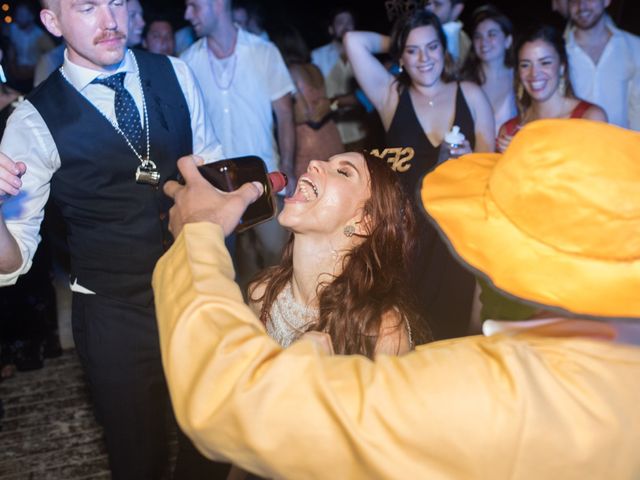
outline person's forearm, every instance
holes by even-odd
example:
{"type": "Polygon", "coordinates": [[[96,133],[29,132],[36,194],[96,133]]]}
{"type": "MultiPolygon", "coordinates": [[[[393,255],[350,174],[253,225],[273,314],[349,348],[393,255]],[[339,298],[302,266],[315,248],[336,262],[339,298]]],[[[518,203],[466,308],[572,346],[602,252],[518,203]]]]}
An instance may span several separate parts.
{"type": "Polygon", "coordinates": [[[22,264],[22,256],[17,243],[9,231],[5,223],[1,208],[0,211],[0,274],[7,274],[12,273],[19,269],[22,264]]]}
{"type": "Polygon", "coordinates": [[[389,36],[384,35],[373,32],[361,31],[353,31],[345,33],[343,42],[350,58],[351,56],[351,52],[357,52],[358,49],[363,49],[372,54],[386,53],[389,51],[391,42],[389,36]]]}

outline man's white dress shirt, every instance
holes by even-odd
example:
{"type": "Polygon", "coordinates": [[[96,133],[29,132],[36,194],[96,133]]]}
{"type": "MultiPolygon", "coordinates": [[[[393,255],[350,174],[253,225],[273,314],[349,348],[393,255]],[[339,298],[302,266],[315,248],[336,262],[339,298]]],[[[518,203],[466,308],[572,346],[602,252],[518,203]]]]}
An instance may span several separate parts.
{"type": "Polygon", "coordinates": [[[233,53],[225,59],[218,59],[208,48],[206,37],[201,38],[184,52],[181,57],[191,68],[203,92],[208,113],[214,125],[226,156],[230,158],[248,155],[257,155],[264,160],[269,171],[278,169],[279,157],[273,130],[273,112],[271,103],[290,93],[294,93],[295,88],[283,59],[275,46],[244,30],[238,28],[236,45],[233,53]]]}
{"type": "MultiPolygon", "coordinates": [[[[14,284],[19,275],[28,271],[39,241],[39,230],[50,189],[50,181],[53,175],[60,167],[60,157],[53,138],[40,114],[29,101],[23,101],[9,118],[0,146],[0,151],[16,162],[21,161],[27,165],[27,170],[22,179],[23,185],[18,196],[9,199],[1,205],[8,229],[16,240],[22,254],[22,266],[15,272],[0,276],[0,286],[14,284]]],[[[90,83],[96,78],[126,71],[125,86],[134,98],[144,126],[142,107],[142,95],[135,62],[128,50],[123,61],[109,73],[104,73],[74,64],[68,58],[66,51],[63,68],[66,79],[101,112],[110,120],[115,122],[114,91],[106,86],[90,83]]],[[[203,157],[207,162],[222,158],[222,150],[205,110],[200,89],[187,65],[179,59],[169,57],[186,100],[191,117],[191,126],[193,137],[193,152],[203,157]]],[[[90,293],[80,286],[73,285],[72,290],[90,293]]],[[[136,165],[132,165],[132,177],[135,172],[136,165]]]]}
{"type": "Polygon", "coordinates": [[[607,114],[609,123],[635,130],[640,130],[640,37],[636,36],[617,28],[611,20],[607,25],[611,36],[596,65],[589,56],[577,43],[575,39],[575,26],[570,29],[566,38],[566,48],[568,56],[570,69],[570,78],[575,92],[578,97],[602,107],[607,114]]]}

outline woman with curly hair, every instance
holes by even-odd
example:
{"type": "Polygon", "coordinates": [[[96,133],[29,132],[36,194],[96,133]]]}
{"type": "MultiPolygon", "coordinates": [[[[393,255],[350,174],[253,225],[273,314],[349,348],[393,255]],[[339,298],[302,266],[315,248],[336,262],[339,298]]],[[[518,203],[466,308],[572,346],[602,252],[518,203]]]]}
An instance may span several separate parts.
{"type": "Polygon", "coordinates": [[[310,335],[337,354],[361,354],[371,358],[378,354],[403,354],[426,339],[407,292],[407,255],[413,237],[414,219],[411,208],[395,175],[385,162],[366,153],[350,152],[333,156],[327,161],[311,160],[306,173],[300,176],[294,195],[285,200],[285,206],[278,218],[280,223],[292,232],[281,263],[260,273],[249,289],[251,304],[267,327],[268,333],[283,346],[288,346],[303,335],[310,335]]]}

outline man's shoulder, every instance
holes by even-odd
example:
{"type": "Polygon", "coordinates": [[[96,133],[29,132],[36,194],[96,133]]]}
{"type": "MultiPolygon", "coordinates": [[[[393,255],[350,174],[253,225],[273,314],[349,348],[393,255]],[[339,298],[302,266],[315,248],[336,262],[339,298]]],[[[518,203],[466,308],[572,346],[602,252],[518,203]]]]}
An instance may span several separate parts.
{"type": "Polygon", "coordinates": [[[242,29],[238,29],[238,45],[245,48],[249,49],[255,52],[261,53],[265,53],[271,50],[277,50],[277,48],[272,42],[252,33],[242,29]]]}
{"type": "Polygon", "coordinates": [[[32,90],[25,98],[36,107],[44,100],[53,95],[56,96],[56,92],[60,92],[65,85],[63,78],[58,69],[54,69],[54,71],[43,81],[32,90]]]}
{"type": "Polygon", "coordinates": [[[202,37],[195,42],[184,51],[180,54],[179,58],[184,61],[188,64],[193,61],[200,56],[206,51],[202,46],[206,47],[206,37],[202,37]]]}
{"type": "Polygon", "coordinates": [[[617,28],[616,30],[635,51],[634,52],[640,62],[640,55],[638,55],[638,50],[637,50],[640,46],[640,36],[637,35],[628,31],[617,28]]]}
{"type": "Polygon", "coordinates": [[[320,57],[332,55],[335,49],[335,46],[330,41],[330,43],[323,45],[312,50],[311,54],[313,59],[315,57],[320,57]]]}

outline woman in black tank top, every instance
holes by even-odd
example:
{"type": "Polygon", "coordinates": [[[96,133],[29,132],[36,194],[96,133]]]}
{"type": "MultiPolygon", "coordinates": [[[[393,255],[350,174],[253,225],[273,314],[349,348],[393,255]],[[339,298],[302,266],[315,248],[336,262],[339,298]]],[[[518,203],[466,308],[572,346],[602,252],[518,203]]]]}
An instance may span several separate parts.
{"type": "Polygon", "coordinates": [[[385,143],[371,152],[386,160],[398,174],[422,221],[413,263],[415,270],[407,283],[407,288],[413,289],[421,311],[429,320],[434,338],[439,339],[465,335],[468,331],[475,280],[453,257],[447,245],[439,236],[420,208],[419,189],[423,176],[436,165],[444,135],[456,124],[466,137],[465,145],[451,153],[457,155],[478,151],[492,151],[494,142],[493,112],[484,94],[478,86],[468,82],[455,83],[451,71],[453,62],[446,51],[446,39],[438,18],[429,12],[421,10],[409,16],[399,19],[390,38],[370,32],[349,32],[344,39],[347,52],[358,82],[379,113],[386,132],[385,143]],[[400,73],[396,79],[373,55],[390,51],[400,66],[400,73]]]}

